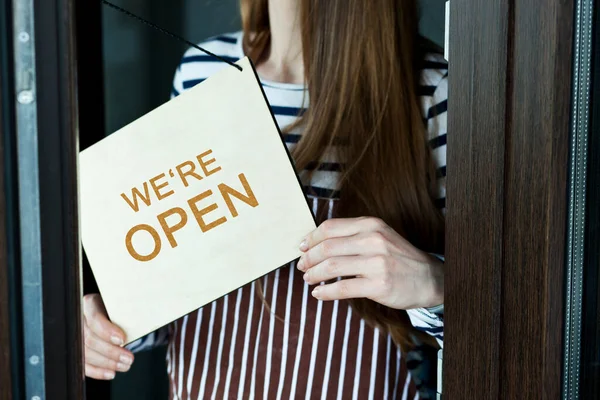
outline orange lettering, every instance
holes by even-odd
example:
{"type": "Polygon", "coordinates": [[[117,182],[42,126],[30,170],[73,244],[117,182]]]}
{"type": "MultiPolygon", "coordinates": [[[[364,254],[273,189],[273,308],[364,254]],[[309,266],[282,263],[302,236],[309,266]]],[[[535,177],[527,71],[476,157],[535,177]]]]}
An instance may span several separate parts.
{"type": "Polygon", "coordinates": [[[141,194],[138,188],[132,188],[132,194],[133,202],[122,192],[121,196],[134,211],[139,212],[138,197],[148,206],[152,205],[151,204],[151,200],[149,195],[147,182],[144,182],[143,185],[145,196],[141,194]]]}
{"type": "Polygon", "coordinates": [[[224,184],[219,184],[218,187],[233,217],[237,217],[238,213],[231,199],[231,196],[235,197],[245,203],[253,207],[257,207],[259,204],[257,200],[244,175],[245,174],[239,174],[239,178],[245,191],[246,191],[246,196],[239,192],[224,184]]]}
{"type": "Polygon", "coordinates": [[[178,245],[174,237],[173,233],[182,228],[186,225],[188,219],[185,211],[182,208],[176,207],[157,216],[159,222],[172,248],[178,247],[178,245]],[[174,214],[178,214],[180,216],[180,220],[178,223],[171,227],[167,225],[166,219],[174,214]]]}
{"type": "Polygon", "coordinates": [[[207,166],[215,162],[215,158],[205,161],[202,158],[209,155],[210,154],[212,154],[212,150],[209,150],[197,156],[197,159],[206,177],[207,177],[221,170],[221,166],[217,167],[210,171],[207,168],[207,166]]]}
{"type": "Polygon", "coordinates": [[[182,181],[185,187],[189,186],[186,176],[192,176],[198,180],[202,180],[203,178],[199,175],[194,172],[195,170],[195,165],[194,163],[190,161],[186,161],[176,167],[178,173],[180,178],[182,181]],[[188,170],[184,172],[182,171],[185,166],[189,166],[189,170],[188,170]]]}
{"type": "Polygon", "coordinates": [[[188,199],[188,203],[202,231],[202,232],[206,232],[226,222],[227,220],[224,216],[212,222],[207,224],[204,220],[204,216],[212,211],[216,210],[218,208],[217,204],[212,204],[200,210],[197,206],[198,202],[212,195],[212,191],[208,190],[189,200],[188,199]]]}
{"type": "Polygon", "coordinates": [[[155,177],[150,180],[150,183],[155,193],[157,198],[159,201],[175,193],[174,192],[173,190],[172,190],[164,194],[160,194],[160,189],[167,187],[170,184],[167,182],[165,182],[157,186],[156,183],[159,179],[163,179],[166,175],[163,173],[155,177]]]}
{"type": "Polygon", "coordinates": [[[133,258],[137,260],[142,262],[146,262],[151,260],[155,258],[159,253],[161,249],[161,241],[159,236],[156,230],[150,226],[145,224],[141,224],[134,227],[127,233],[126,238],[126,246],[129,253],[133,258]],[[135,233],[143,230],[147,231],[151,235],[154,240],[155,244],[154,249],[150,254],[145,256],[138,253],[134,248],[132,242],[132,238],[135,233]]]}

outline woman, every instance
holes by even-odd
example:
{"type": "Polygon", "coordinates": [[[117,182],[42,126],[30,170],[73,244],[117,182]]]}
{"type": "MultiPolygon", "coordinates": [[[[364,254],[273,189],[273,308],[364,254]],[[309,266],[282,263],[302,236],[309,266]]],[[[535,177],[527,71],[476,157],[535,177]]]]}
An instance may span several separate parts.
{"type": "MultiPolygon", "coordinates": [[[[201,46],[233,61],[247,55],[253,60],[267,96],[319,221],[325,221],[299,245],[303,255],[300,260],[207,306],[129,346],[129,350],[121,348],[124,332],[108,321],[99,295],[85,296],[86,375],[96,379],[112,379],[117,371],[127,371],[133,360],[132,352],[168,342],[168,369],[172,399],[312,398],[365,399],[404,398],[416,394],[402,355],[419,343],[432,342],[430,334],[442,345],[443,263],[433,255],[443,253],[447,70],[441,55],[429,52],[417,32],[417,2],[406,0],[276,0],[241,0],[243,31],[216,37],[201,46]]],[[[203,81],[225,65],[195,49],[189,49],[175,74],[173,96],[203,81]]]]}

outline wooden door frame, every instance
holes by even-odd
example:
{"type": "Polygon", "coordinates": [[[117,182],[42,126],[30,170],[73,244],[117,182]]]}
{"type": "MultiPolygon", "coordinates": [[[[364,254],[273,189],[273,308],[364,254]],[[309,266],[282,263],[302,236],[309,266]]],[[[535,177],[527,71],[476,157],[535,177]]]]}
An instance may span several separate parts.
{"type": "Polygon", "coordinates": [[[84,382],[81,304],[81,246],[79,238],[77,182],[78,130],[76,57],[73,0],[2,0],[2,15],[7,33],[3,36],[1,110],[2,155],[0,159],[0,173],[3,179],[0,203],[0,240],[3,245],[0,251],[0,316],[2,349],[9,348],[10,354],[2,352],[0,356],[2,371],[0,393],[1,399],[82,399],[84,382]],[[4,367],[10,365],[10,373],[4,374],[4,367]]]}
{"type": "Polygon", "coordinates": [[[445,297],[446,308],[443,371],[443,397],[450,399],[560,399],[562,390],[564,293],[568,192],[573,27],[575,0],[459,0],[451,2],[450,39],[447,227],[445,297]]]}
{"type": "Polygon", "coordinates": [[[48,399],[58,398],[67,400],[84,399],[83,333],[81,304],[82,300],[81,269],[81,243],[79,235],[78,180],[79,128],[77,56],[75,24],[75,0],[34,0],[35,12],[38,119],[40,218],[43,269],[42,278],[45,290],[43,294],[45,347],[44,345],[46,395],[48,399]]]}
{"type": "MultiPolygon", "coordinates": [[[[9,209],[13,203],[11,196],[15,193],[7,176],[12,166],[13,145],[12,136],[14,132],[13,125],[12,108],[7,100],[12,86],[12,69],[9,61],[12,50],[11,41],[13,35],[5,34],[0,39],[0,178],[0,400],[13,400],[13,393],[18,393],[20,383],[13,364],[18,356],[13,349],[15,336],[10,329],[15,327],[11,322],[14,293],[11,286],[12,279],[11,246],[8,242],[12,235],[10,227],[12,216],[9,209]]],[[[0,0],[0,21],[2,26],[10,27],[8,11],[6,0],[0,0]]]]}
{"type": "MultiPolygon", "coordinates": [[[[10,329],[11,325],[9,315],[10,311],[9,294],[9,279],[8,272],[9,268],[7,238],[7,229],[6,197],[4,177],[4,165],[5,161],[4,150],[4,141],[2,136],[4,129],[0,126],[0,389],[0,400],[12,400],[12,394],[11,341],[10,329]]],[[[0,92],[0,109],[3,105],[2,96],[0,92]]]]}

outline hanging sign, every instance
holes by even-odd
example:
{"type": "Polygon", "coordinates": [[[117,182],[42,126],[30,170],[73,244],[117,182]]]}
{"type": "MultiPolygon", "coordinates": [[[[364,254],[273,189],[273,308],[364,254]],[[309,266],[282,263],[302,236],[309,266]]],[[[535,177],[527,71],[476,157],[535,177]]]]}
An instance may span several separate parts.
{"type": "Polygon", "coordinates": [[[227,67],[198,85],[82,152],[80,156],[80,190],[82,241],[110,318],[125,331],[129,343],[217,299],[299,257],[299,244],[305,235],[315,228],[315,223],[299,181],[251,62],[245,58],[236,63],[242,70],[227,67]]]}

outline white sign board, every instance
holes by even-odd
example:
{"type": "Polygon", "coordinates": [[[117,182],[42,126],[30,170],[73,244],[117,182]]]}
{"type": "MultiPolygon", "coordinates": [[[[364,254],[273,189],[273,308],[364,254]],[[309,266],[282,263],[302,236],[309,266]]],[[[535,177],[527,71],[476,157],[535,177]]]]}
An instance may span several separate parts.
{"type": "Polygon", "coordinates": [[[126,332],[129,343],[217,299],[299,257],[299,245],[305,235],[315,228],[314,220],[289,156],[250,61],[246,57],[237,63],[244,71],[228,67],[80,154],[80,189],[82,241],[110,318],[126,332]]]}

